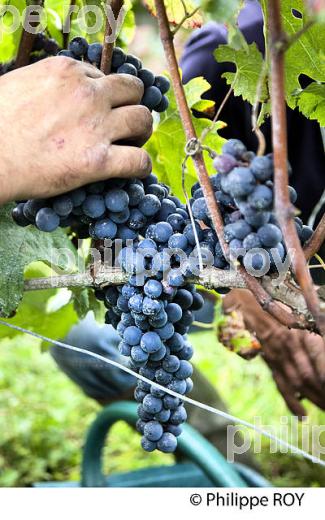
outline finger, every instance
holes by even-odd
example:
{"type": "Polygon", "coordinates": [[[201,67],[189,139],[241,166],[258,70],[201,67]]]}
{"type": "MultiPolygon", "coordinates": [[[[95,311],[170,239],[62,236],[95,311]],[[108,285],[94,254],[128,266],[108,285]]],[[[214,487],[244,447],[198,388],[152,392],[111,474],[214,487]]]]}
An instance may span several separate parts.
{"type": "Polygon", "coordinates": [[[79,154],[80,165],[79,169],[82,173],[84,183],[100,180],[105,180],[111,178],[145,178],[151,171],[152,164],[150,157],[144,149],[130,146],[125,146],[113,144],[98,143],[96,146],[92,146],[85,150],[81,159],[79,154]]]}
{"type": "Polygon", "coordinates": [[[302,405],[297,398],[293,389],[290,385],[279,372],[273,370],[273,377],[278,388],[290,411],[301,420],[301,419],[307,415],[307,413],[305,409],[302,405]]]}
{"type": "Polygon", "coordinates": [[[310,358],[313,365],[318,375],[321,385],[324,386],[325,384],[325,345],[324,341],[321,336],[311,333],[306,332],[304,335],[303,347],[307,354],[310,358]]]}
{"type": "Polygon", "coordinates": [[[111,107],[114,108],[129,105],[139,105],[143,96],[144,88],[143,83],[137,77],[124,74],[113,74],[111,75],[101,77],[98,83],[111,107]]]}
{"type": "Polygon", "coordinates": [[[76,71],[80,72],[81,75],[86,76],[93,79],[99,79],[103,77],[104,77],[104,75],[100,70],[89,63],[87,62],[83,62],[75,60],[72,58],[64,56],[57,56],[50,58],[51,60],[56,59],[65,60],[69,60],[69,63],[73,64],[75,68],[75,72],[76,71]]]}
{"type": "Polygon", "coordinates": [[[111,111],[105,123],[108,128],[108,134],[110,137],[112,142],[121,141],[137,146],[143,146],[150,137],[153,129],[153,119],[151,113],[146,107],[138,105],[134,105],[116,108],[111,111]]]}

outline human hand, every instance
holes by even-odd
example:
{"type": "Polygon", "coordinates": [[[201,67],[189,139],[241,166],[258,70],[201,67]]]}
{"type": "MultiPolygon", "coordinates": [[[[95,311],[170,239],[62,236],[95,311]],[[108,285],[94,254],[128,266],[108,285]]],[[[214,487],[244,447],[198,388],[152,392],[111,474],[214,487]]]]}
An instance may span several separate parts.
{"type": "Polygon", "coordinates": [[[223,306],[226,313],[236,310],[242,313],[247,329],[255,333],[262,346],[262,356],[271,370],[275,382],[287,405],[291,412],[301,418],[306,415],[306,411],[299,400],[306,398],[322,409],[325,409],[325,347],[324,340],[319,336],[308,331],[289,329],[280,324],[261,308],[254,297],[249,291],[236,289],[231,291],[223,300],[223,306]]]}
{"type": "Polygon", "coordinates": [[[121,74],[105,76],[97,69],[91,65],[63,57],[56,57],[43,60],[33,65],[16,70],[0,77],[0,139],[1,143],[0,168],[0,203],[20,199],[50,197],[95,181],[117,177],[144,177],[151,171],[151,162],[147,153],[140,148],[152,134],[152,116],[146,107],[139,105],[143,94],[143,83],[136,77],[121,74]]]}

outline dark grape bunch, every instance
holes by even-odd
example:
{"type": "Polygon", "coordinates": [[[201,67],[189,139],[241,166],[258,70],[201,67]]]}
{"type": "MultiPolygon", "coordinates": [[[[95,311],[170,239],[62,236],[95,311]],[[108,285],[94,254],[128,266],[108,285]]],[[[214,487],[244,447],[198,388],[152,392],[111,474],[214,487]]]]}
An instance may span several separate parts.
{"type": "MultiPolygon", "coordinates": [[[[249,152],[241,141],[231,138],[223,147],[223,153],[215,159],[214,165],[219,174],[211,177],[214,190],[224,221],[224,238],[229,245],[230,253],[241,259],[246,269],[262,270],[265,261],[269,262],[271,272],[275,270],[277,260],[283,261],[285,254],[285,247],[281,231],[273,211],[273,175],[274,171],[272,154],[264,156],[256,156],[253,152],[249,152]]],[[[201,221],[211,229],[212,225],[201,187],[198,182],[192,188],[192,195],[191,204],[194,217],[201,221]]],[[[215,234],[208,231],[208,238],[203,245],[212,251],[215,255],[214,266],[220,268],[226,268],[227,264],[215,234]]],[[[299,217],[295,217],[295,222],[300,240],[303,245],[312,235],[312,229],[304,225],[299,217]]],[[[290,199],[293,205],[297,199],[297,194],[294,188],[289,186],[290,199]]]]}
{"type": "MultiPolygon", "coordinates": [[[[155,76],[149,69],[143,68],[141,60],[132,54],[127,54],[118,46],[113,49],[111,73],[134,75],[139,78],[142,82],[144,86],[144,95],[141,103],[151,111],[162,112],[166,111],[168,107],[168,100],[165,95],[170,88],[170,81],[164,76],[155,76]]],[[[88,44],[87,40],[81,37],[76,37],[70,42],[68,50],[61,50],[58,55],[69,57],[74,59],[87,61],[98,67],[100,66],[103,47],[100,43],[96,43],[88,44]]]]}

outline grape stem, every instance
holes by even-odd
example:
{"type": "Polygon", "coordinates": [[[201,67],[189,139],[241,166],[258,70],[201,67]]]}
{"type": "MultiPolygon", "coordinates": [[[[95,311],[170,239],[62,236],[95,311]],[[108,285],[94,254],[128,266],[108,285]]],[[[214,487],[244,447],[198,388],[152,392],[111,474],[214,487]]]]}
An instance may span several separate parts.
{"type": "MultiPolygon", "coordinates": [[[[181,119],[186,136],[187,142],[194,139],[197,140],[197,135],[194,127],[190,110],[188,106],[180,74],[173,41],[173,35],[170,28],[165,7],[163,0],[155,0],[155,4],[161,41],[163,46],[168,67],[181,119]]],[[[223,229],[223,221],[208,174],[204,160],[202,150],[199,150],[193,157],[194,162],[199,179],[207,204],[212,222],[216,231],[219,240],[226,257],[228,257],[228,246],[224,240],[223,229]]]]}
{"type": "Polygon", "coordinates": [[[287,150],[287,129],[285,95],[284,68],[284,47],[278,43],[283,41],[284,35],[282,28],[280,5],[280,0],[269,0],[269,25],[271,72],[270,80],[271,86],[272,135],[274,164],[275,198],[275,208],[277,217],[280,224],[287,249],[294,252],[292,256],[292,263],[294,272],[309,310],[314,318],[320,333],[325,336],[325,314],[321,312],[318,296],[309,271],[304,253],[300,244],[294,220],[294,209],[291,204],[288,187],[287,150]]]}
{"type": "MultiPolygon", "coordinates": [[[[172,34],[167,16],[164,0],[155,0],[155,4],[161,41],[163,46],[168,67],[181,119],[187,140],[198,140],[191,114],[187,101],[181,78],[175,51],[172,34]]],[[[211,220],[226,258],[229,258],[229,248],[224,239],[224,228],[223,221],[208,174],[204,160],[202,150],[193,156],[193,159],[209,212],[211,220]]],[[[286,311],[273,300],[257,279],[251,276],[241,267],[240,272],[245,281],[247,286],[255,296],[257,300],[265,310],[281,323],[289,327],[294,327],[296,322],[296,318],[286,311]]]]}
{"type": "MultiPolygon", "coordinates": [[[[28,18],[33,15],[37,14],[37,12],[33,13],[32,11],[28,10],[26,13],[26,17],[24,21],[22,32],[19,45],[17,56],[15,62],[15,68],[17,69],[28,65],[30,61],[30,55],[32,51],[34,42],[35,40],[36,34],[26,31],[25,27],[27,21],[31,27],[37,27],[38,23],[29,21],[28,18]]],[[[45,0],[34,0],[33,5],[38,6],[43,6],[45,0]]]]}
{"type": "Polygon", "coordinates": [[[306,244],[304,248],[304,253],[307,261],[315,255],[319,250],[323,243],[325,239],[325,215],[324,213],[313,234],[306,244]]]}
{"type": "MultiPolygon", "coordinates": [[[[33,278],[25,281],[24,291],[29,291],[64,288],[82,287],[101,288],[112,285],[122,285],[128,281],[129,275],[117,269],[102,265],[93,273],[89,271],[68,275],[60,275],[47,278],[33,278]]],[[[279,281],[266,275],[259,284],[260,292],[264,291],[267,296],[263,299],[264,304],[272,298],[279,301],[291,308],[293,312],[290,316],[290,326],[294,328],[306,328],[312,331],[315,327],[315,323],[312,319],[309,313],[304,299],[299,289],[292,283],[288,281],[279,283],[279,281]]],[[[196,283],[209,290],[216,290],[220,288],[250,288],[241,271],[229,271],[212,268],[206,268],[198,277],[190,279],[189,282],[196,283]]],[[[282,306],[279,306],[283,315],[290,313],[282,306]]],[[[279,322],[287,321],[284,319],[279,316],[279,322]]],[[[264,305],[267,311],[269,309],[264,305]]]]}
{"type": "MultiPolygon", "coordinates": [[[[105,32],[101,62],[100,68],[102,72],[106,75],[110,74],[111,70],[111,65],[112,57],[113,53],[114,43],[109,40],[112,34],[112,29],[110,21],[108,17],[107,18],[105,32]]],[[[115,19],[117,19],[120,12],[123,6],[125,0],[107,0],[107,6],[111,9],[115,19]]]]}

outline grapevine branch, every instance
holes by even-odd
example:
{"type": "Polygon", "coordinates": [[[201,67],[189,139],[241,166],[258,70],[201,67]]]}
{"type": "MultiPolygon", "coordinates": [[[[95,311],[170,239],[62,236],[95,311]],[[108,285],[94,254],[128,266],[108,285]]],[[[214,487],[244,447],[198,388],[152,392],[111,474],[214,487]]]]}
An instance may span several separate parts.
{"type": "MultiPolygon", "coordinates": [[[[185,132],[187,141],[197,140],[197,135],[194,127],[190,110],[187,103],[185,92],[183,87],[179,69],[173,42],[173,37],[168,20],[165,7],[163,0],[155,0],[155,4],[159,27],[160,35],[163,46],[173,86],[178,107],[185,132]]],[[[198,151],[193,157],[200,182],[207,204],[214,227],[223,250],[227,253],[228,249],[227,245],[224,240],[223,231],[223,222],[205,164],[202,151],[198,151]]]]}
{"type": "MultiPolygon", "coordinates": [[[[106,266],[103,264],[97,268],[95,274],[90,271],[68,275],[60,275],[47,278],[35,278],[26,280],[24,288],[25,291],[43,290],[53,288],[62,288],[85,287],[100,288],[112,285],[120,285],[128,281],[128,274],[119,269],[106,266]]],[[[276,279],[265,276],[261,282],[263,290],[267,290],[272,297],[291,308],[295,314],[292,314],[292,325],[296,328],[313,328],[313,322],[307,310],[305,301],[297,287],[289,283],[279,283],[276,279]]],[[[214,268],[206,268],[200,275],[188,281],[198,284],[210,290],[216,290],[224,287],[231,288],[247,288],[248,286],[240,271],[227,271],[214,268]]]]}
{"type": "Polygon", "coordinates": [[[304,248],[305,257],[307,261],[315,255],[319,250],[323,243],[325,239],[325,215],[324,213],[313,234],[309,240],[304,248]]]}
{"type": "MultiPolygon", "coordinates": [[[[111,63],[114,45],[114,42],[109,41],[113,33],[113,29],[110,22],[109,18],[107,17],[106,25],[104,42],[102,55],[101,64],[100,68],[103,73],[107,75],[111,72],[111,63]]],[[[110,6],[115,19],[117,19],[120,12],[124,4],[124,0],[112,0],[107,2],[107,6],[110,6]]]]}
{"type": "MultiPolygon", "coordinates": [[[[23,67],[28,65],[30,60],[30,55],[32,51],[35,38],[36,34],[29,32],[23,27],[17,55],[15,63],[15,68],[23,67]]],[[[34,5],[43,6],[45,0],[34,0],[34,5]]],[[[25,26],[28,21],[28,17],[34,13],[28,10],[26,17],[24,25],[25,26]]],[[[36,27],[39,23],[31,23],[29,22],[31,26],[36,27]]]]}
{"type": "Polygon", "coordinates": [[[293,218],[294,214],[289,195],[288,184],[287,157],[287,131],[284,76],[284,52],[283,47],[278,45],[283,39],[280,9],[280,0],[269,0],[269,23],[271,70],[271,99],[272,121],[272,134],[274,161],[275,201],[276,212],[287,248],[295,253],[292,259],[293,268],[298,282],[306,301],[307,307],[314,317],[320,333],[325,336],[325,315],[321,312],[318,298],[297,233],[293,218]]]}
{"type": "MultiPolygon", "coordinates": [[[[184,89],[182,83],[173,41],[173,35],[171,31],[163,0],[155,0],[155,5],[157,14],[160,36],[163,46],[170,75],[183,127],[188,141],[193,140],[197,141],[197,135],[194,127],[190,110],[188,106],[184,89]]],[[[229,257],[229,249],[224,239],[223,228],[223,221],[207,171],[204,160],[202,151],[198,151],[193,157],[194,162],[212,222],[223,250],[226,257],[229,257]]],[[[295,327],[295,318],[275,302],[272,299],[268,293],[256,279],[247,273],[243,267],[239,267],[240,272],[247,286],[255,296],[257,300],[265,310],[269,312],[272,316],[283,324],[289,327],[295,327]]]]}

